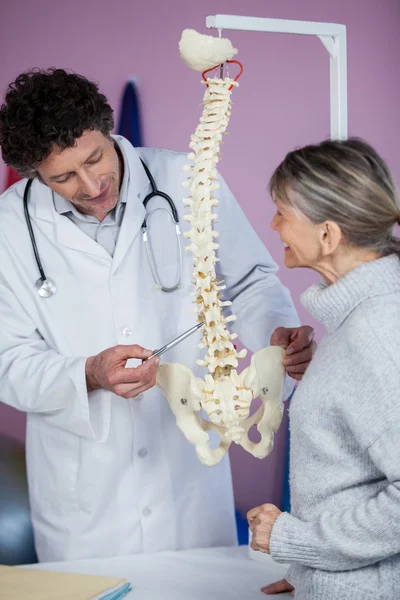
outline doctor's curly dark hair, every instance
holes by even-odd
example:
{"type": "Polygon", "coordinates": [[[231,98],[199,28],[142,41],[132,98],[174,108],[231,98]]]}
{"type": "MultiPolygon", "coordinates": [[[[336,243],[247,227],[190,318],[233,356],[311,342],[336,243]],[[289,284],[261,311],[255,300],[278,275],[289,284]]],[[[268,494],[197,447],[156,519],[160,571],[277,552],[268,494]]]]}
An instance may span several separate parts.
{"type": "Polygon", "coordinates": [[[36,168],[51,152],[54,147],[63,149],[75,146],[75,140],[81,136],[85,130],[98,130],[108,137],[114,125],[113,112],[104,95],[99,92],[97,85],[78,74],[71,74],[62,69],[51,68],[47,70],[36,69],[22,73],[7,89],[3,104],[0,109],[0,145],[4,162],[25,177],[31,178],[36,176],[36,168]]]}

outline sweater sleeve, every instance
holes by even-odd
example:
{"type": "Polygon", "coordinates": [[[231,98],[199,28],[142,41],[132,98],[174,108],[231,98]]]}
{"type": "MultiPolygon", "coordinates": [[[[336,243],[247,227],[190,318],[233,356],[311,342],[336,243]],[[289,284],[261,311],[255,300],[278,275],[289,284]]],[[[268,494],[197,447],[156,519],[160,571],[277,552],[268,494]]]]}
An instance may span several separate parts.
{"type": "Polygon", "coordinates": [[[297,563],[314,568],[330,571],[344,571],[363,567],[400,553],[400,423],[394,423],[372,443],[367,450],[373,462],[382,474],[382,485],[379,493],[352,506],[348,506],[341,510],[331,510],[322,512],[314,519],[303,521],[287,513],[282,513],[276,521],[272,531],[270,547],[272,558],[278,562],[297,563]]]}

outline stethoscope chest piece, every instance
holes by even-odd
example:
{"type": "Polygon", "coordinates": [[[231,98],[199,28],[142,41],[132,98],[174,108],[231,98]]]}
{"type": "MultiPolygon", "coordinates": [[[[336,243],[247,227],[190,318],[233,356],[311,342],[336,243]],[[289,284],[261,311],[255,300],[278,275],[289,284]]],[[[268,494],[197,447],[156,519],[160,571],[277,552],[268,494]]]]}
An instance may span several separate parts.
{"type": "Polygon", "coordinates": [[[55,283],[52,279],[48,278],[45,279],[39,278],[35,284],[36,289],[40,297],[47,298],[53,296],[57,290],[55,283]]]}
{"type": "Polygon", "coordinates": [[[54,281],[46,276],[41,262],[29,214],[28,209],[28,203],[29,191],[32,184],[32,179],[29,179],[25,187],[23,200],[25,217],[34,253],[35,258],[40,275],[40,278],[35,283],[35,287],[39,296],[43,298],[48,298],[52,296],[56,293],[57,289],[54,281]]]}

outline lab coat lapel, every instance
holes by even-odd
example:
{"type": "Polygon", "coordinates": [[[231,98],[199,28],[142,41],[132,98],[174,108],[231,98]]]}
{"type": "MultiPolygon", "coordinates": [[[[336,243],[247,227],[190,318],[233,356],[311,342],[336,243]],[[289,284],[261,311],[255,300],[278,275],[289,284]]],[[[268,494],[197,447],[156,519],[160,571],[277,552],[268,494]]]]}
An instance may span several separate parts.
{"type": "Polygon", "coordinates": [[[81,252],[98,256],[106,259],[111,262],[111,258],[106,250],[72,222],[68,217],[58,214],[54,207],[53,195],[51,189],[36,179],[35,179],[32,185],[28,206],[32,204],[32,213],[35,220],[43,221],[41,225],[45,232],[50,236],[53,230],[56,244],[81,252]],[[47,227],[44,222],[48,223],[47,227]]]}
{"type": "Polygon", "coordinates": [[[122,222],[113,259],[112,268],[112,273],[118,268],[137,235],[140,231],[146,212],[143,205],[143,201],[146,195],[150,190],[150,184],[139,157],[136,151],[130,143],[120,136],[115,136],[114,139],[118,144],[123,154],[125,167],[128,171],[129,176],[125,212],[122,222]]]}
{"type": "Polygon", "coordinates": [[[106,259],[111,262],[111,256],[101,245],[94,240],[70,220],[66,217],[57,213],[56,216],[56,231],[57,241],[59,244],[74,250],[88,254],[96,255],[106,259]]]}

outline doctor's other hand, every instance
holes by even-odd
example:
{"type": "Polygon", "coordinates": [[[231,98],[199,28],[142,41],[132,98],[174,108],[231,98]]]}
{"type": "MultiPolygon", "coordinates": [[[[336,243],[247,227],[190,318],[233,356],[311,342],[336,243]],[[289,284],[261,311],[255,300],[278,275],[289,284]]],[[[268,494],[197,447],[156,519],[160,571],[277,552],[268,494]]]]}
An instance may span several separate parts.
{"type": "Polygon", "coordinates": [[[272,334],[270,342],[271,346],[282,346],[286,351],[283,363],[289,376],[298,381],[301,380],[307,368],[311,361],[316,348],[316,344],[314,340],[314,329],[310,326],[302,326],[295,328],[289,328],[279,327],[272,334]]]}
{"type": "Polygon", "coordinates": [[[269,504],[265,504],[252,509],[247,513],[247,517],[252,535],[250,546],[253,550],[270,554],[270,540],[273,527],[281,512],[275,505],[269,504]]]}
{"type": "Polygon", "coordinates": [[[86,362],[86,373],[87,391],[90,392],[99,389],[109,390],[117,395],[127,399],[135,397],[154,386],[156,382],[156,372],[160,361],[159,357],[153,358],[133,368],[126,368],[127,359],[146,359],[152,354],[152,350],[147,350],[138,345],[119,345],[107,349],[95,356],[89,357],[86,362]]]}
{"type": "Polygon", "coordinates": [[[286,579],[282,579],[266,586],[262,587],[261,590],[264,594],[273,595],[285,592],[291,592],[291,595],[294,596],[294,588],[286,579]]]}

